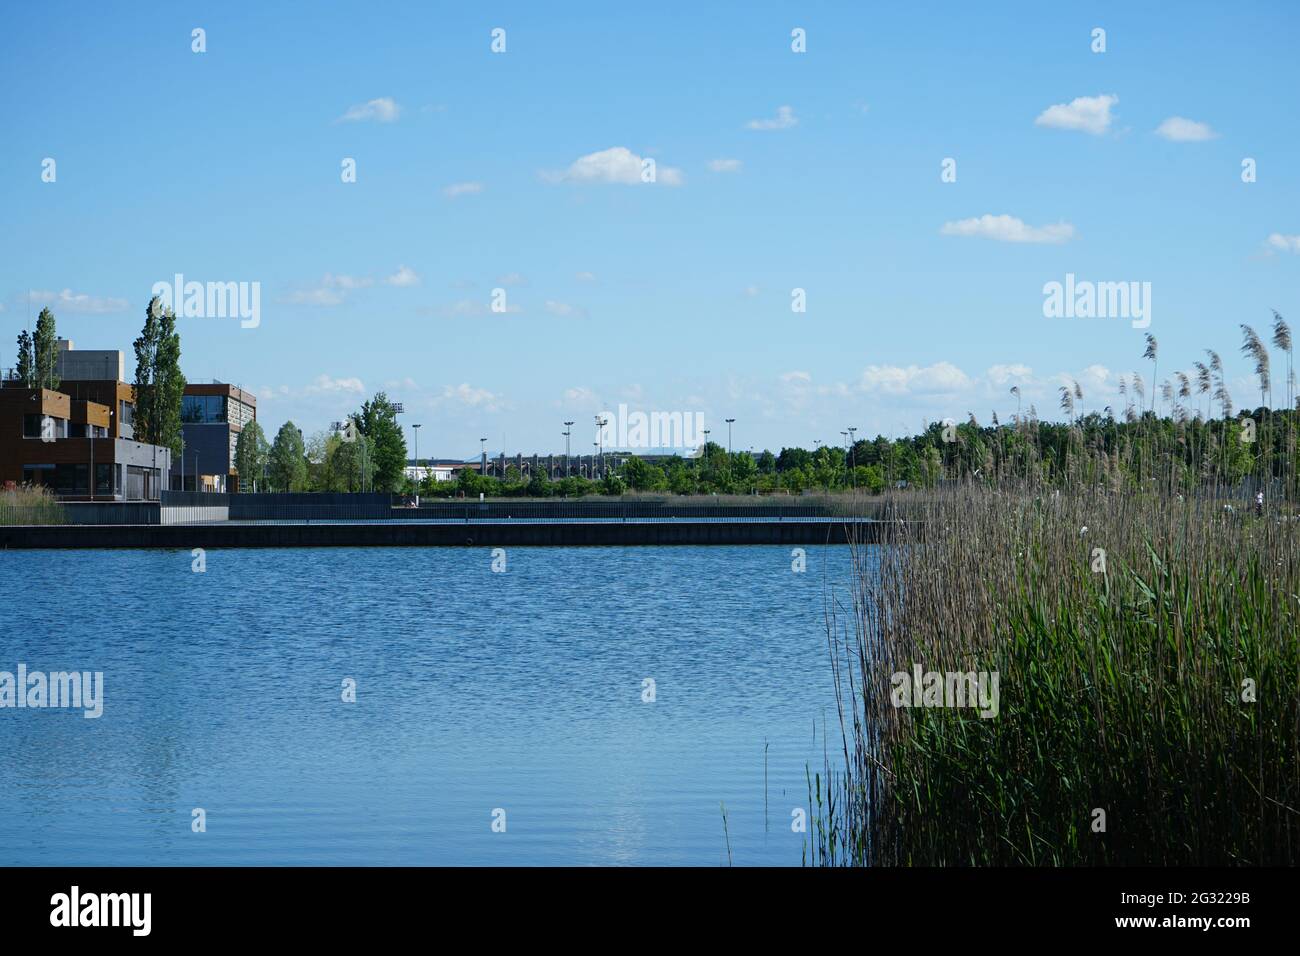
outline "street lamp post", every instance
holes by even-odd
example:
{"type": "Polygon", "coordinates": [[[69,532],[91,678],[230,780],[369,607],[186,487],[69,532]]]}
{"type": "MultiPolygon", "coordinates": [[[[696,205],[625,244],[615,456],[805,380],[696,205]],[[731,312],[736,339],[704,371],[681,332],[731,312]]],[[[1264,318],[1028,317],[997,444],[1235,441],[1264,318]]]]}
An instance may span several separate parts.
{"type": "Polygon", "coordinates": [[[564,463],[566,477],[571,474],[570,459],[570,445],[571,427],[574,423],[572,420],[564,422],[566,429],[563,434],[566,439],[566,447],[564,463]]]}
{"type": "Polygon", "coordinates": [[[847,460],[851,478],[851,483],[852,487],[856,488],[856,479],[854,454],[856,445],[855,440],[855,435],[857,428],[854,426],[848,426],[849,442],[849,456],[847,460]]]}
{"type": "Polygon", "coordinates": [[[734,418],[726,418],[725,421],[728,426],[728,455],[730,456],[732,452],[732,426],[736,419],[734,418]]]}
{"type": "Polygon", "coordinates": [[[608,419],[604,419],[597,415],[595,419],[597,441],[596,444],[598,449],[597,453],[600,465],[603,470],[603,429],[608,423],[608,419]]]}
{"type": "Polygon", "coordinates": [[[416,423],[412,425],[414,436],[415,467],[418,481],[420,473],[420,463],[418,453],[418,429],[423,426],[419,423],[416,423]]]}
{"type": "Polygon", "coordinates": [[[485,448],[486,438],[480,438],[481,446],[481,455],[480,472],[482,476],[486,476],[486,452],[485,448]]]}

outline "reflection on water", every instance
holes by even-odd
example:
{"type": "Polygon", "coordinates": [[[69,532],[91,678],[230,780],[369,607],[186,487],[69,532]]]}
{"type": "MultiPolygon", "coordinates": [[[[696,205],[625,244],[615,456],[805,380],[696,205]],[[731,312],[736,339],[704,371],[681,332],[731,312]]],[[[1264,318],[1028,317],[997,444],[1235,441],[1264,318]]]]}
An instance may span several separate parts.
{"type": "Polygon", "coordinates": [[[727,860],[720,806],[724,804],[736,864],[799,864],[804,838],[790,831],[791,809],[806,805],[805,766],[822,766],[822,721],[837,734],[823,620],[825,587],[848,579],[846,548],[808,548],[807,574],[792,574],[790,549],[777,547],[510,548],[505,573],[493,573],[489,549],[348,549],[208,551],[205,573],[193,573],[185,551],[0,552],[0,669],[104,671],[104,716],[94,721],[67,710],[0,709],[0,864],[718,864],[727,860]],[[206,810],[207,833],[191,833],[191,810],[206,810]],[[356,680],[356,703],[341,700],[344,679],[356,680]],[[492,832],[492,812],[505,810],[506,833],[492,832]],[[642,702],[646,678],[654,680],[654,703],[642,702]]]}

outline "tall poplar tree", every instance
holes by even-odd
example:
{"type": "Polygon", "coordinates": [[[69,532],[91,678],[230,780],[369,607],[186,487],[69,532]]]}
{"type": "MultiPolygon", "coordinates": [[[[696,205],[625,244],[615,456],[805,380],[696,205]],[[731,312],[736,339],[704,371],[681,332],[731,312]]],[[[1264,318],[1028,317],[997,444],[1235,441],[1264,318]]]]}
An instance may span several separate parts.
{"type": "Polygon", "coordinates": [[[181,453],[181,404],[186,381],[180,369],[180,345],[174,310],[164,308],[156,295],[147,306],[145,324],[140,335],[133,343],[136,358],[135,389],[135,421],[134,428],[136,440],[169,448],[175,456],[181,453]]]}
{"type": "Polygon", "coordinates": [[[38,317],[32,343],[36,387],[56,390],[60,383],[57,371],[58,343],[55,317],[48,307],[42,309],[38,317]]]}
{"type": "Polygon", "coordinates": [[[24,328],[17,337],[17,355],[15,373],[18,379],[28,388],[35,387],[36,379],[32,335],[24,328]]]}

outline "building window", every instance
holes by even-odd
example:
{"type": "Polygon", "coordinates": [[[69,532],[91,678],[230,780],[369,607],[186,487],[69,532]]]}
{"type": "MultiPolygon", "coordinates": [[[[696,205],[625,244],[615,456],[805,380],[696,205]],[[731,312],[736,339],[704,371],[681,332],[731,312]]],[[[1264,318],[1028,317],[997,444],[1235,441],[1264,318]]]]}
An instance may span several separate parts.
{"type": "Polygon", "coordinates": [[[44,464],[23,466],[23,484],[38,486],[46,486],[52,484],[55,466],[51,464],[44,464]]]}
{"type": "Polygon", "coordinates": [[[187,395],[182,397],[181,420],[185,423],[224,423],[226,419],[226,401],[225,396],[187,395]]]}
{"type": "Polygon", "coordinates": [[[121,437],[130,439],[134,437],[133,423],[134,421],[134,404],[120,399],[119,404],[117,434],[121,437]]]}
{"type": "Polygon", "coordinates": [[[89,469],[87,464],[78,463],[76,464],[57,464],[54,470],[53,486],[57,494],[86,494],[88,490],[88,481],[89,469]]]}
{"type": "Polygon", "coordinates": [[[255,413],[253,407],[237,400],[231,399],[229,403],[229,422],[234,425],[242,427],[255,418],[255,413]]]}
{"type": "MultiPolygon", "coordinates": [[[[23,437],[30,439],[42,439],[43,422],[47,416],[29,413],[23,415],[23,437]]],[[[53,424],[53,439],[69,438],[69,422],[65,419],[50,417],[53,424]]]]}

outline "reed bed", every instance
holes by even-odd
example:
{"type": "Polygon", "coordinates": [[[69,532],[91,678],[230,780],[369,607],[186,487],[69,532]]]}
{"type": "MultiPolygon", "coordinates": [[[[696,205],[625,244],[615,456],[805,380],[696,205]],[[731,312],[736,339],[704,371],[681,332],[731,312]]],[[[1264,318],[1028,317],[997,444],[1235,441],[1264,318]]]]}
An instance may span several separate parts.
{"type": "Polygon", "coordinates": [[[0,525],[45,525],[66,523],[65,510],[53,493],[44,487],[23,485],[0,490],[0,525]]]}
{"type": "Polygon", "coordinates": [[[842,747],[810,781],[809,863],[901,865],[1290,864],[1300,860],[1300,535],[1295,514],[1255,514],[1214,499],[1112,491],[966,486],[916,500],[892,499],[888,512],[906,516],[890,546],[855,545],[852,591],[827,603],[827,628],[838,699],[842,747]],[[999,698],[996,717],[982,717],[971,707],[898,707],[895,673],[911,674],[918,663],[924,671],[997,673],[999,698]]]}

